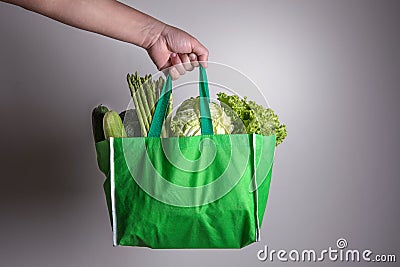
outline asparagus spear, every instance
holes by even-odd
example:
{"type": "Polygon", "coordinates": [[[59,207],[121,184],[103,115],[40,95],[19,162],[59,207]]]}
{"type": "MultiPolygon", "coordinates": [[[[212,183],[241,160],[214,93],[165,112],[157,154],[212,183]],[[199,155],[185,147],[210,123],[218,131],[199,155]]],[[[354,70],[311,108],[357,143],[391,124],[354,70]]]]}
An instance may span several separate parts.
{"type": "Polygon", "coordinates": [[[152,120],[152,116],[151,115],[149,106],[144,90],[143,85],[141,85],[139,89],[138,87],[139,94],[142,99],[142,101],[144,109],[145,115],[145,119],[146,119],[148,124],[150,125],[152,120]]]}
{"type": "Polygon", "coordinates": [[[133,85],[131,79],[131,77],[128,73],[127,78],[128,82],[131,93],[131,97],[132,96],[138,117],[141,128],[141,130],[144,136],[147,135],[147,132],[145,123],[143,119],[143,114],[137,98],[134,86],[133,85]]]}
{"type": "MultiPolygon", "coordinates": [[[[157,81],[155,81],[151,83],[151,91],[153,95],[154,101],[154,103],[157,103],[158,99],[157,90],[157,81]]],[[[155,106],[154,109],[155,111],[155,106]]]]}
{"type": "Polygon", "coordinates": [[[148,102],[150,109],[151,116],[155,115],[154,114],[155,106],[154,96],[153,93],[154,93],[152,88],[151,77],[150,79],[146,81],[143,85],[145,88],[148,98],[149,102],[148,102]]]}

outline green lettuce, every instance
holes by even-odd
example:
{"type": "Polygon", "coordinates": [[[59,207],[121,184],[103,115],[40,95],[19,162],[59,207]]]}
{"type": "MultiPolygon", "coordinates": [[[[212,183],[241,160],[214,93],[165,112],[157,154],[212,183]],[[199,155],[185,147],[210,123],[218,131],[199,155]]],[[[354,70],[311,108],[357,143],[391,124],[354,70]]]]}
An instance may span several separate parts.
{"type": "Polygon", "coordinates": [[[248,101],[246,96],[242,100],[236,95],[228,95],[222,92],[217,94],[218,98],[221,103],[221,105],[226,113],[231,119],[234,128],[232,134],[246,133],[250,134],[254,133],[266,136],[276,134],[276,145],[280,145],[283,141],[287,135],[286,125],[280,123],[278,117],[271,108],[265,108],[253,101],[248,101]]]}

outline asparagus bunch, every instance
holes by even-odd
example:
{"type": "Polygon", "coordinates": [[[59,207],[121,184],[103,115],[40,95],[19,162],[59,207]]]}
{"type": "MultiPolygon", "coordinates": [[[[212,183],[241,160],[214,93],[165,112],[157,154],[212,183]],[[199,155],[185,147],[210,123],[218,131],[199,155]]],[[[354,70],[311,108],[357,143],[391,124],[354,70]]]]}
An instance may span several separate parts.
{"type": "MultiPolygon", "coordinates": [[[[151,123],[154,113],[156,104],[160,96],[160,93],[164,84],[164,80],[161,76],[158,80],[152,80],[152,76],[149,74],[141,78],[136,70],[136,73],[131,75],[129,74],[127,75],[127,79],[129,87],[134,103],[140,124],[141,130],[143,136],[147,136],[151,123]]],[[[166,122],[164,125],[162,133],[162,137],[168,137],[168,132],[166,128],[171,119],[172,107],[172,96],[171,94],[167,116],[166,122]]]]}

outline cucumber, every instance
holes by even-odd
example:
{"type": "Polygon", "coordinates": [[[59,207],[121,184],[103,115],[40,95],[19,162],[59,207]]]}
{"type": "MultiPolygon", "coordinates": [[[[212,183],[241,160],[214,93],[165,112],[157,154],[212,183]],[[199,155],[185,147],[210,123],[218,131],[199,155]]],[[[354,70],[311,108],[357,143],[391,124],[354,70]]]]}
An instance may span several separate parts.
{"type": "Polygon", "coordinates": [[[105,113],[109,110],[107,107],[100,104],[100,105],[93,109],[92,114],[92,127],[95,143],[105,140],[105,138],[103,130],[103,120],[105,113]]]}
{"type": "Polygon", "coordinates": [[[110,137],[120,138],[121,137],[127,137],[127,135],[124,126],[120,117],[117,112],[111,110],[105,113],[103,120],[103,125],[104,135],[107,140],[110,137]]]}

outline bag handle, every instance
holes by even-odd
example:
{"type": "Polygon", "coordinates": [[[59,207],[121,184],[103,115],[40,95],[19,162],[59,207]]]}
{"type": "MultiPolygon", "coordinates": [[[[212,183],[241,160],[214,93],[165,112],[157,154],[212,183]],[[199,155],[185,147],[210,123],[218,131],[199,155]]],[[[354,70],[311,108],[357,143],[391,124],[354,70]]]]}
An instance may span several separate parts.
{"type": "MultiPolygon", "coordinates": [[[[208,81],[206,71],[204,67],[200,65],[199,70],[199,75],[200,115],[200,121],[201,131],[202,135],[213,135],[213,128],[210,110],[209,106],[210,100],[209,94],[208,81]]],[[[172,91],[172,79],[169,73],[161,91],[159,100],[158,100],[148,134],[148,137],[160,137],[163,123],[165,119],[169,103],[169,101],[172,91]]]]}

